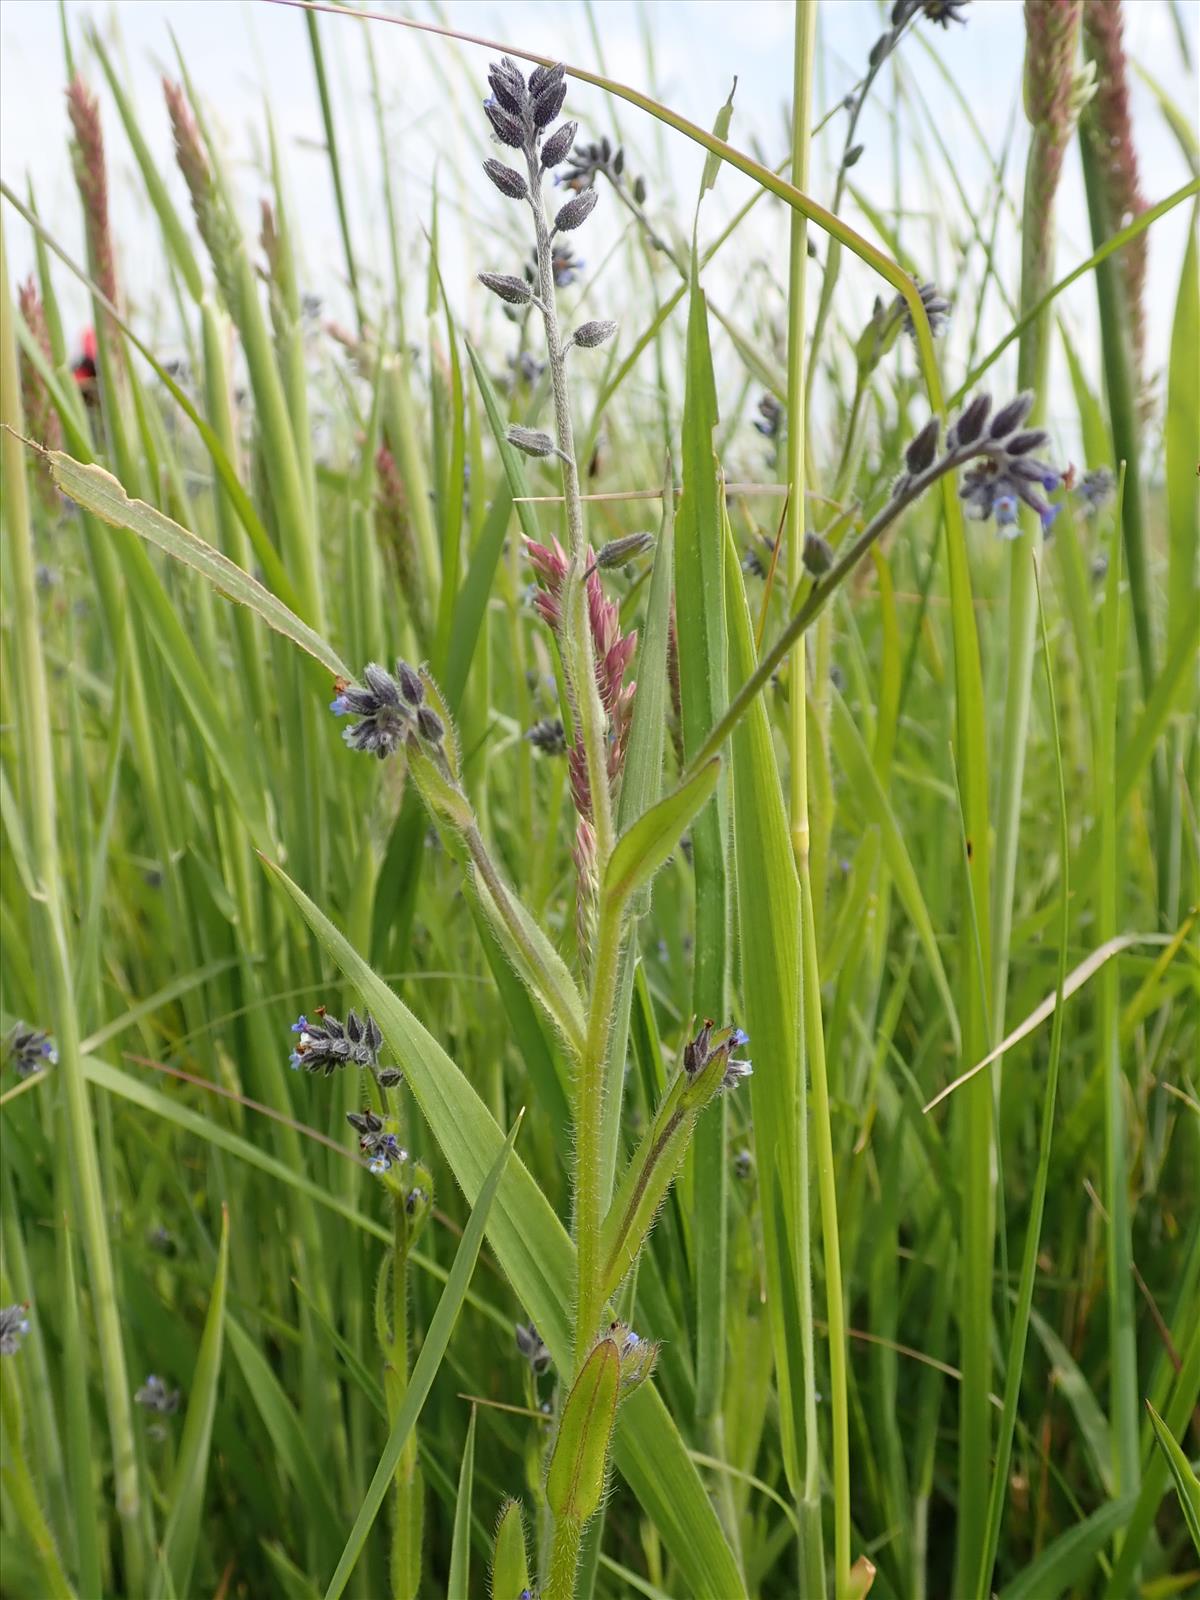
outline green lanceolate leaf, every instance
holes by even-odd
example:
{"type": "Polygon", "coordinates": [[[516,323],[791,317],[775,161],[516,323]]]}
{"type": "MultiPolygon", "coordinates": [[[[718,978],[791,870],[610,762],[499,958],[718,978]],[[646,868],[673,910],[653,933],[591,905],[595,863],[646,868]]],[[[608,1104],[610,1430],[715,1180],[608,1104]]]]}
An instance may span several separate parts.
{"type": "Polygon", "coordinates": [[[520,1501],[509,1499],[502,1507],[497,1521],[490,1577],[490,1600],[519,1600],[522,1591],[529,1587],[529,1579],[523,1510],[520,1501]]]}
{"type": "Polygon", "coordinates": [[[549,1465],[546,1483],[546,1501],[556,1519],[567,1519],[583,1525],[598,1508],[603,1488],[620,1384],[621,1362],[616,1340],[606,1337],[598,1342],[586,1360],[566,1400],[549,1465]]]}
{"type": "Polygon", "coordinates": [[[470,1591],[470,1566],[471,1514],[474,1473],[476,1410],[472,1407],[466,1442],[463,1451],[453,1529],[447,1593],[467,1595],[470,1591]]]}
{"type": "MultiPolygon", "coordinates": [[[[713,137],[723,142],[727,141],[733,113],[733,102],[737,83],[736,78],[727,100],[718,113],[713,126],[713,137]]],[[[701,189],[702,194],[713,188],[721,165],[721,157],[711,150],[705,160],[701,189]]]]}
{"type": "MultiPolygon", "coordinates": [[[[719,419],[705,302],[694,258],[687,335],[687,366],[682,443],[682,488],[676,535],[676,600],[683,745],[687,762],[698,754],[707,733],[725,710],[727,698],[722,497],[714,448],[714,430],[719,419]]],[[[705,1419],[717,1409],[723,1389],[727,1173],[724,1102],[719,1101],[699,1123],[693,1147],[697,1253],[696,1271],[697,1415],[705,1419]]],[[[727,1008],[728,906],[723,798],[719,792],[697,814],[692,825],[696,910],[691,1008],[698,1017],[723,1019],[727,1008]]]]}
{"type": "Polygon", "coordinates": [[[188,1405],[175,1473],[169,1497],[170,1511],[162,1543],[161,1560],[152,1593],[156,1598],[169,1591],[182,1595],[189,1593],[197,1540],[200,1531],[223,1350],[226,1284],[229,1254],[229,1213],[224,1210],[218,1258],[199,1355],[188,1394],[188,1405]]]}
{"type": "Polygon", "coordinates": [[[1128,1495],[1118,1500],[1110,1501],[1086,1519],[1071,1527],[1056,1539],[1000,1593],[1000,1600],[1042,1600],[1045,1596],[1067,1594],[1093,1569],[1097,1556],[1126,1524],[1132,1512],[1136,1496],[1128,1495]]]}
{"type": "Polygon", "coordinates": [[[326,1592],[325,1600],[335,1600],[343,1593],[390,1486],[408,1438],[418,1418],[443,1357],[468,1288],[483,1239],[488,1216],[520,1127],[519,1116],[482,1184],[448,1278],[423,1343],[387,1443],[326,1592]]]}
{"type": "MultiPolygon", "coordinates": [[[[278,867],[266,865],[380,1025],[386,1041],[469,1203],[474,1203],[505,1136],[473,1087],[418,1020],[362,959],[318,907],[278,867]]],[[[645,1383],[622,1405],[613,1460],[650,1517],[697,1600],[736,1600],[746,1592],[741,1573],[676,1425],[653,1386],[645,1383]]],[[[487,1231],[497,1259],[560,1369],[571,1366],[575,1253],[565,1229],[520,1158],[514,1154],[502,1175],[487,1231]]]]}
{"type": "Polygon", "coordinates": [[[81,464],[60,451],[45,452],[56,483],[64,494],[111,525],[128,529],[202,575],[223,596],[256,612],[269,626],[292,641],[335,676],[354,676],[331,646],[258,581],[206,542],[142,500],[130,499],[118,480],[98,466],[81,464]]]}
{"type": "MultiPolygon", "coordinates": [[[[745,1021],[754,1054],[770,1070],[757,1069],[750,1080],[768,1283],[767,1304],[771,1319],[786,1469],[793,1490],[799,1497],[805,1477],[800,1458],[807,1408],[815,1418],[815,1399],[805,1399],[806,1334],[800,1318],[788,1313],[798,1293],[810,1292],[797,1283],[803,1153],[798,1141],[806,1117],[804,1083],[798,1069],[800,1041],[799,884],[767,709],[759,696],[733,731],[731,753],[736,879],[735,916],[740,945],[745,1021]]],[[[739,681],[749,676],[756,664],[751,621],[736,553],[730,540],[726,548],[730,668],[739,681]]]]}
{"type": "Polygon", "coordinates": [[[615,908],[623,908],[637,891],[648,883],[674,851],[688,826],[714,793],[720,773],[720,759],[714,757],[693,777],[647,811],[629,827],[617,842],[607,867],[602,891],[605,899],[615,908]]]}
{"type": "Polygon", "coordinates": [[[1146,1405],[1155,1434],[1156,1441],[1165,1458],[1177,1491],[1186,1526],[1198,1556],[1200,1556],[1200,1483],[1181,1447],[1153,1406],[1147,1400],[1146,1405]]]}

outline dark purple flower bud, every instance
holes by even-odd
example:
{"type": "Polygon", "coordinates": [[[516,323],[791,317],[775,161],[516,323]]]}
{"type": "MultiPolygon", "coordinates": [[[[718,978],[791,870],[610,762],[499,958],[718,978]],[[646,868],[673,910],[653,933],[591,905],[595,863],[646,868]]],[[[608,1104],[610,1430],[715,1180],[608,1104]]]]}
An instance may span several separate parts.
{"type": "Polygon", "coordinates": [[[483,169],[497,188],[508,197],[520,200],[527,197],[528,191],[526,180],[516,171],[492,157],[483,163],[483,169]]]}
{"type": "Polygon", "coordinates": [[[635,201],[638,205],[642,205],[645,201],[647,194],[647,186],[644,178],[639,175],[635,180],[633,187],[633,196],[635,201]]]}
{"type": "Polygon", "coordinates": [[[619,178],[623,174],[625,163],[625,153],[623,147],[619,147],[615,153],[612,162],[612,170],[614,175],[619,178]]]}
{"type": "Polygon", "coordinates": [[[492,63],[488,71],[488,81],[495,97],[506,111],[518,118],[522,116],[527,98],[527,92],[524,77],[518,66],[507,56],[500,61],[492,63]]]}
{"type": "Polygon", "coordinates": [[[533,100],[533,118],[535,126],[540,129],[548,127],[560,113],[565,99],[567,85],[563,79],[549,85],[533,100]]]}
{"type": "Polygon", "coordinates": [[[843,168],[848,169],[857,164],[864,151],[864,146],[861,144],[856,144],[849,149],[846,153],[843,160],[843,168]]]}
{"type": "Polygon", "coordinates": [[[562,80],[565,76],[565,67],[561,62],[547,67],[540,65],[534,68],[529,78],[529,91],[536,99],[551,83],[562,80]]]}
{"type": "Polygon", "coordinates": [[[906,450],[905,461],[907,470],[910,474],[919,475],[928,469],[935,459],[939,436],[940,425],[937,417],[931,417],[906,450]]]}
{"type": "Polygon", "coordinates": [[[399,705],[399,693],[397,685],[388,672],[377,663],[368,663],[364,669],[364,681],[367,688],[382,706],[395,707],[399,705]]]}
{"type": "Polygon", "coordinates": [[[514,425],[507,430],[507,441],[527,455],[540,458],[553,455],[557,451],[551,435],[541,431],[514,425]]]}
{"type": "Polygon", "coordinates": [[[566,202],[560,209],[555,219],[555,228],[560,231],[571,231],[582,225],[590,215],[598,201],[598,191],[594,189],[587,189],[566,202]]]}
{"type": "Polygon", "coordinates": [[[484,109],[495,133],[502,143],[514,148],[522,148],[524,143],[524,132],[520,120],[509,113],[494,98],[484,102],[484,109]]]}
{"type": "Polygon", "coordinates": [[[616,333],[618,324],[614,321],[599,320],[586,322],[573,333],[571,343],[586,348],[594,348],[604,343],[616,333]]]}
{"type": "Polygon", "coordinates": [[[619,568],[652,548],[654,544],[654,536],[648,532],[639,532],[610,541],[602,547],[594,559],[596,567],[604,569],[619,568]]]}
{"type": "Polygon", "coordinates": [[[528,1362],[535,1375],[540,1375],[548,1369],[551,1363],[550,1353],[542,1340],[533,1324],[527,1326],[517,1323],[515,1327],[515,1336],[518,1349],[528,1362]]]}
{"type": "Polygon", "coordinates": [[[393,1067],[379,1070],[376,1075],[380,1087],[385,1088],[393,1087],[402,1082],[403,1075],[399,1069],[393,1067]]]}
{"type": "Polygon", "coordinates": [[[988,416],[991,405],[991,396],[984,392],[977,395],[971,400],[951,429],[947,442],[950,448],[958,448],[972,445],[979,439],[988,416]]]}
{"type": "Polygon", "coordinates": [[[419,706],[424,701],[424,688],[418,673],[406,662],[396,661],[396,676],[403,698],[413,707],[419,706]]]}
{"type": "Polygon", "coordinates": [[[831,569],[834,559],[834,552],[827,540],[817,534],[809,533],[805,536],[802,555],[803,564],[807,572],[814,577],[821,577],[831,569]]]}
{"type": "Polygon", "coordinates": [[[54,1065],[58,1063],[58,1053],[50,1035],[45,1031],[25,1028],[24,1023],[18,1022],[5,1041],[8,1058],[19,1076],[25,1078],[44,1069],[47,1064],[54,1065]]]}
{"type": "Polygon", "coordinates": [[[578,124],[574,121],[566,121],[544,141],[541,153],[541,166],[548,170],[565,160],[571,151],[578,131],[578,124]]]}
{"type": "Polygon", "coordinates": [[[1011,456],[1022,455],[1045,448],[1049,441],[1049,436],[1044,430],[1032,429],[1015,435],[1006,441],[1005,450],[1011,456]]]}
{"type": "Polygon", "coordinates": [[[1027,390],[1017,396],[998,411],[993,418],[989,433],[990,439],[999,440],[1005,438],[1019,428],[1031,409],[1034,398],[1033,391],[1027,390]]]}
{"type": "Polygon", "coordinates": [[[544,718],[537,722],[523,736],[537,750],[546,755],[561,755],[566,753],[565,727],[560,718],[544,718]]]}
{"type": "Polygon", "coordinates": [[[422,706],[417,714],[417,720],[418,728],[423,739],[432,744],[440,745],[444,737],[444,727],[441,720],[429,706],[422,706]]]}
{"type": "Polygon", "coordinates": [[[508,304],[521,305],[528,303],[532,297],[532,290],[526,281],[511,275],[488,273],[477,274],[479,282],[508,304]]]}

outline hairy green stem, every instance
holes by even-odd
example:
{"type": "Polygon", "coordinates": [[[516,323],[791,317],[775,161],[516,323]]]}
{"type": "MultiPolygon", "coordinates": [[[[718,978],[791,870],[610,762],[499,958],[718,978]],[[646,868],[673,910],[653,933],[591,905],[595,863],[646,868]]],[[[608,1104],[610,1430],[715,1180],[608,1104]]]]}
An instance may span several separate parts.
{"type": "Polygon", "coordinates": [[[959,451],[942,456],[923,474],[904,480],[901,487],[873,519],[822,580],[815,580],[808,596],[755,669],[739,689],[689,765],[683,781],[693,778],[704,763],[719,753],[735,726],[789,655],[790,651],[829,603],[839,587],[902,512],[915,502],[932,484],[970,459],[973,452],[959,451]]]}
{"type": "Polygon", "coordinates": [[[603,1212],[603,1103],[605,1068],[620,966],[622,926],[621,914],[609,905],[602,905],[593,964],[592,987],[586,1040],[577,1075],[575,1122],[576,1157],[574,1203],[574,1230],[578,1255],[575,1339],[575,1372],[579,1371],[597,1334],[606,1296],[601,1251],[603,1212]]]}
{"type": "Polygon", "coordinates": [[[498,911],[506,931],[529,968],[542,974],[547,988],[555,1000],[554,1018],[575,1054],[580,1055],[585,1047],[585,1039],[578,1031],[573,1021],[569,997],[556,994],[552,988],[552,975],[548,973],[514,905],[511,893],[497,871],[476,824],[472,823],[461,833],[476,870],[498,911]]]}
{"type": "Polygon", "coordinates": [[[557,440],[562,459],[562,479],[567,522],[569,566],[562,590],[562,635],[566,668],[582,737],[595,830],[598,870],[602,874],[614,840],[606,755],[605,718],[596,683],[594,653],[588,616],[585,582],[586,539],[563,349],[558,323],[550,232],[542,195],[543,173],[536,150],[527,151],[531,209],[535,226],[538,269],[538,296],[544,327],[555,414],[557,440]]]}
{"type": "Polygon", "coordinates": [[[543,1600],[573,1600],[576,1586],[576,1574],[583,1530],[578,1520],[566,1516],[555,1520],[546,1585],[543,1594],[543,1600]]]}

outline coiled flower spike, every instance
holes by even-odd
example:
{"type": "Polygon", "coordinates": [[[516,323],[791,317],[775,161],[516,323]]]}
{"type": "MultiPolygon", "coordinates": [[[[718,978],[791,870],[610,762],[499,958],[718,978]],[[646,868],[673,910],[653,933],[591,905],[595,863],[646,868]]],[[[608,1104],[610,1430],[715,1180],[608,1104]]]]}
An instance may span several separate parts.
{"type": "Polygon", "coordinates": [[[345,1024],[320,1008],[316,1014],[318,1020],[311,1022],[302,1014],[291,1028],[300,1038],[288,1060],[293,1070],[303,1069],[311,1073],[322,1072],[327,1077],[342,1066],[355,1065],[361,1068],[375,1068],[382,1045],[382,1035],[377,1023],[368,1012],[361,1020],[353,1009],[348,1012],[345,1024]]]}

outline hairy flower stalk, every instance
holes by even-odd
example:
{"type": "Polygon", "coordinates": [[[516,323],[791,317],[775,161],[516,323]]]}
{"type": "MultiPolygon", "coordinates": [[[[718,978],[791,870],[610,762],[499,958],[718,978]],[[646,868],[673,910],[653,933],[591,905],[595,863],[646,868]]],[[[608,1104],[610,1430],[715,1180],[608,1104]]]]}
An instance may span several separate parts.
{"type": "MultiPolygon", "coordinates": [[[[547,170],[568,158],[576,131],[569,123],[550,133],[566,94],[563,66],[535,68],[527,83],[516,63],[505,57],[488,70],[492,94],[484,107],[498,141],[524,158],[525,175],[492,161],[484,169],[502,193],[531,205],[536,245],[534,299],[543,320],[555,413],[556,453],[561,457],[568,546],[530,550],[548,586],[543,611],[552,608],[579,745],[571,768],[577,807],[588,828],[577,838],[576,861],[583,869],[580,887],[581,948],[590,977],[589,1002],[575,1085],[575,1142],[574,1230],[578,1251],[575,1356],[577,1374],[591,1347],[603,1310],[599,1240],[603,1186],[603,1082],[625,927],[620,913],[600,905],[593,916],[591,900],[602,881],[614,842],[612,784],[621,764],[631,691],[622,689],[622,678],[634,645],[620,636],[615,610],[605,603],[594,556],[587,546],[565,366],[569,346],[594,347],[612,336],[610,323],[589,323],[564,342],[558,325],[554,241],[585,224],[600,197],[593,187],[579,189],[558,209],[551,227],[541,192],[547,170]]],[[[484,284],[509,303],[517,292],[507,280],[486,275],[484,284]]],[[[512,442],[538,456],[547,453],[539,434],[526,439],[509,434],[512,442]]]]}
{"type": "MultiPolygon", "coordinates": [[[[611,850],[613,839],[611,795],[602,777],[606,764],[603,710],[594,683],[594,661],[583,583],[587,560],[583,511],[565,365],[566,350],[557,319],[554,238],[585,223],[598,197],[594,190],[577,195],[560,209],[551,230],[541,189],[547,168],[543,158],[564,160],[571,143],[561,129],[542,143],[544,132],[557,115],[565,95],[565,77],[562,67],[534,69],[527,84],[517,65],[504,57],[488,74],[494,94],[484,106],[499,142],[524,156],[528,179],[494,159],[485,165],[489,176],[506,195],[527,200],[532,213],[536,240],[536,303],[543,320],[555,413],[556,451],[561,460],[567,527],[568,567],[562,585],[562,650],[587,768],[600,871],[611,850]]],[[[511,299],[510,283],[522,287],[521,280],[486,274],[482,281],[502,298],[511,299]]]]}
{"type": "MultiPolygon", "coordinates": [[[[396,1067],[380,1068],[379,1057],[383,1044],[381,1030],[371,1014],[348,1010],[344,1023],[318,1005],[311,1020],[303,1013],[290,1027],[297,1040],[290,1057],[291,1067],[327,1077],[352,1066],[372,1075],[380,1111],[364,1105],[362,1111],[345,1114],[356,1135],[366,1170],[384,1186],[392,1204],[392,1248],[377,1277],[374,1325],[381,1360],[389,1425],[394,1425],[405,1399],[409,1380],[407,1264],[432,1207],[432,1179],[428,1168],[399,1144],[399,1119],[388,1114],[389,1091],[402,1081],[396,1067]]],[[[396,1466],[392,1488],[392,1529],[389,1561],[391,1594],[398,1600],[415,1600],[421,1584],[424,1486],[418,1458],[418,1434],[412,1429],[396,1466]]],[[[158,1380],[152,1378],[138,1396],[139,1403],[153,1404],[142,1396],[158,1380]]],[[[412,686],[421,687],[413,673],[412,686]]]]}
{"type": "MultiPolygon", "coordinates": [[[[797,641],[827,607],[833,595],[899,516],[943,476],[978,460],[985,472],[982,480],[993,487],[982,491],[965,480],[961,493],[981,519],[1006,515],[1008,494],[1043,504],[1038,486],[1048,493],[1061,486],[1062,475],[1030,454],[1048,443],[1047,434],[1022,428],[1033,395],[1021,395],[1001,408],[988,424],[992,398],[981,391],[964,408],[946,434],[944,447],[938,451],[939,425],[933,418],[907,448],[905,471],[895,480],[888,500],[822,579],[815,579],[802,604],[735,695],[689,764],[684,780],[694,776],[720,749],[755,697],[766,687],[797,641]],[[1007,492],[992,493],[998,486],[1007,492]]],[[[1053,520],[1054,507],[1046,504],[1046,523],[1053,520]]]]}

